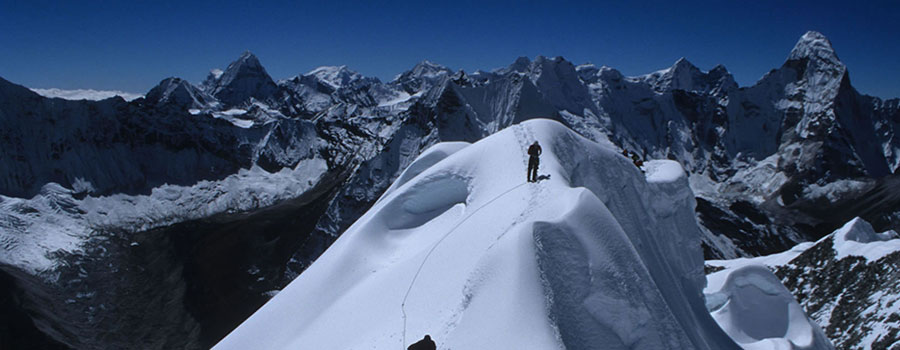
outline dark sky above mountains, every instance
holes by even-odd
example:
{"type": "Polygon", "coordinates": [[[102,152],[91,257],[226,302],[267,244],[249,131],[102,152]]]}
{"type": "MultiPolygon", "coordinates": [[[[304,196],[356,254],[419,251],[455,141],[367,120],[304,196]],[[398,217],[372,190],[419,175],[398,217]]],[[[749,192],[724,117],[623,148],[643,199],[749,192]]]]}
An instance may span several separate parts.
{"type": "Polygon", "coordinates": [[[177,76],[197,83],[213,68],[224,68],[247,49],[255,53],[275,80],[301,74],[321,65],[347,65],[363,74],[387,81],[424,59],[465,71],[488,70],[509,65],[519,56],[562,56],[576,64],[588,62],[617,68],[627,75],[638,75],[669,67],[682,56],[704,70],[723,63],[742,86],[751,85],[769,70],[782,64],[796,41],[808,30],[820,31],[829,38],[842,61],[848,66],[853,84],[860,92],[881,97],[900,97],[900,28],[897,24],[900,1],[825,2],[821,1],[703,1],[687,4],[671,1],[618,1],[606,3],[594,1],[510,2],[461,1],[350,1],[282,2],[220,1],[198,2],[174,1],[35,1],[0,1],[0,77],[34,88],[92,88],[144,93],[166,77],[177,76]]]}

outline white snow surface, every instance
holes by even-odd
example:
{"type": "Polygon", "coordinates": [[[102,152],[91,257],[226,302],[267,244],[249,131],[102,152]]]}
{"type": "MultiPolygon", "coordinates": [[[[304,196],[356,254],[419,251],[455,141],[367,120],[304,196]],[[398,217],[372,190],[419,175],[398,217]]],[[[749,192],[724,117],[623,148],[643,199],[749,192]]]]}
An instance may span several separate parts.
{"type": "Polygon", "coordinates": [[[50,98],[60,98],[70,100],[93,100],[97,101],[119,96],[127,101],[131,101],[145,96],[142,94],[131,93],[115,90],[107,90],[77,89],[69,90],[54,88],[49,88],[45,89],[41,88],[31,88],[31,90],[40,95],[50,98]]]}
{"type": "MultiPolygon", "coordinates": [[[[709,260],[705,263],[712,266],[722,267],[726,269],[735,269],[750,265],[757,265],[775,268],[789,264],[792,260],[810,248],[833,237],[833,248],[838,260],[851,256],[863,257],[869,262],[873,262],[887,255],[900,250],[900,235],[891,230],[877,234],[871,225],[863,219],[857,217],[849,221],[845,225],[815,242],[803,242],[784,252],[763,256],[725,260],[709,260]]],[[[709,279],[722,271],[709,275],[709,279]]]]}
{"type": "MultiPolygon", "coordinates": [[[[269,173],[258,167],[244,169],[219,181],[201,181],[191,186],[164,185],[156,188],[148,195],[133,195],[117,194],[112,196],[75,198],[72,191],[54,183],[46,184],[38,194],[29,199],[0,196],[0,263],[15,266],[34,275],[55,278],[52,274],[58,260],[51,258],[55,254],[78,252],[95,230],[116,229],[137,232],[227,212],[238,212],[270,206],[280,201],[298,197],[316,183],[327,170],[325,161],[318,158],[302,160],[294,169],[285,168],[276,173],[269,173]]],[[[91,183],[80,183],[83,188],[91,183]]]]}
{"type": "Polygon", "coordinates": [[[856,217],[837,230],[832,235],[834,239],[833,246],[836,252],[836,259],[842,259],[849,256],[857,256],[865,258],[869,262],[873,262],[887,255],[900,250],[900,237],[895,231],[888,231],[880,233],[876,233],[871,225],[863,219],[856,217]]]}
{"type": "Polygon", "coordinates": [[[834,349],[819,326],[808,318],[799,304],[774,274],[766,267],[753,264],[749,264],[738,268],[720,271],[709,276],[709,283],[705,291],[707,300],[707,305],[716,321],[743,349],[750,350],[777,349],[834,349]]]}
{"type": "Polygon", "coordinates": [[[670,160],[652,160],[644,164],[644,168],[646,169],[646,178],[648,182],[660,182],[658,183],[674,182],[679,179],[687,176],[682,166],[678,162],[670,160]]]}
{"type": "MultiPolygon", "coordinates": [[[[817,325],[807,329],[799,315],[803,312],[794,308],[795,300],[779,282],[777,287],[773,284],[779,280],[769,271],[778,267],[789,265],[791,261],[810,248],[831,239],[837,261],[848,257],[861,257],[872,263],[892,253],[900,251],[900,235],[893,231],[876,233],[870,224],[861,218],[854,218],[838,229],[816,242],[804,242],[787,251],[760,257],[706,261],[708,265],[726,268],[707,276],[708,284],[705,290],[708,308],[722,327],[746,349],[811,349],[828,348],[809,344],[807,330],[815,337],[819,337],[821,330],[817,325]],[[775,327],[766,332],[756,329],[744,329],[753,325],[742,325],[747,318],[758,317],[756,310],[774,317],[771,324],[787,325],[784,329],[775,327]],[[773,334],[783,332],[788,336],[764,340],[762,336],[751,336],[747,334],[773,334]],[[782,299],[786,305],[784,309],[773,310],[771,300],[782,299]],[[743,287],[734,282],[730,286],[726,285],[729,279],[744,279],[743,287]],[[735,298],[745,298],[734,303],[734,307],[726,309],[725,305],[735,298]],[[778,293],[758,293],[770,289],[778,293]],[[748,289],[751,285],[761,290],[748,289]],[[744,277],[731,277],[734,273],[744,277]],[[784,314],[789,318],[785,324],[784,314]]],[[[897,295],[887,292],[880,296],[872,296],[873,304],[880,306],[860,311],[868,317],[883,320],[900,308],[900,303],[891,302],[897,295]]],[[[888,329],[878,329],[869,333],[861,344],[872,344],[878,336],[886,333],[888,329]]],[[[890,323],[876,323],[876,327],[888,327],[890,323]]]]}
{"type": "Polygon", "coordinates": [[[532,120],[505,129],[474,144],[440,144],[425,152],[363,217],[351,226],[315,263],[213,348],[218,349],[402,349],[429,333],[442,349],[740,349],[718,326],[707,311],[702,294],[705,281],[699,231],[693,214],[694,200],[685,177],[673,168],[678,164],[660,162],[650,181],[614,148],[589,141],[554,121],[532,120]],[[525,183],[527,159],[524,150],[536,139],[544,146],[539,174],[550,177],[537,183],[525,183]]]}

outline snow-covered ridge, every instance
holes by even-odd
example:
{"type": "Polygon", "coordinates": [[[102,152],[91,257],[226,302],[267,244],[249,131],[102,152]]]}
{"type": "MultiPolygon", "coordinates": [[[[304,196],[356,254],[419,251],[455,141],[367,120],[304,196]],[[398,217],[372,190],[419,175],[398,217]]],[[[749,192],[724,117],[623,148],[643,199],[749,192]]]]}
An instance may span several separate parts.
{"type": "Polygon", "coordinates": [[[402,348],[430,333],[440,348],[589,349],[623,348],[642,349],[679,348],[710,349],[738,349],[708,315],[701,294],[704,281],[698,230],[692,212],[693,197],[676,162],[662,161],[654,166],[650,181],[614,148],[584,139],[555,121],[533,120],[503,130],[473,144],[440,144],[413,163],[403,177],[308,269],[214,348],[219,349],[265,348],[380,349],[402,348]],[[525,147],[536,139],[544,146],[539,183],[525,183],[525,147]]]}
{"type": "Polygon", "coordinates": [[[88,100],[99,101],[117,96],[121,97],[127,101],[131,101],[144,96],[143,94],[132,93],[114,90],[74,89],[70,90],[54,88],[31,88],[31,90],[45,97],[52,98],[60,98],[70,100],[88,100]]]}
{"type": "Polygon", "coordinates": [[[39,194],[29,199],[12,198],[0,195],[0,264],[12,266],[36,275],[51,273],[58,262],[51,258],[53,255],[78,252],[96,230],[120,230],[138,232],[228,212],[241,212],[266,207],[287,199],[296,198],[316,183],[328,169],[321,158],[302,161],[294,170],[286,168],[276,173],[269,173],[257,167],[242,170],[220,181],[202,181],[192,186],[164,185],[154,189],[151,194],[134,196],[119,194],[110,196],[77,198],[74,191],[52,183],[44,186],[39,194]]]}
{"type": "Polygon", "coordinates": [[[856,256],[865,258],[868,262],[874,262],[890,254],[900,251],[900,235],[891,230],[884,232],[876,233],[871,224],[860,218],[855,218],[832,234],[834,242],[833,247],[837,253],[836,258],[841,259],[850,256],[856,256]]]}

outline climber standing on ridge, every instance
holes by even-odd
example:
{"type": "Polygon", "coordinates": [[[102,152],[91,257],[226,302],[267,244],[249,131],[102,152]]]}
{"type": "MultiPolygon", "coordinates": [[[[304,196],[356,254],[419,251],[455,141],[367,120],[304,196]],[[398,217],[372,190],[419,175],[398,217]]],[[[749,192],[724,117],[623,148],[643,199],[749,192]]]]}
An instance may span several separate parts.
{"type": "Polygon", "coordinates": [[[436,350],[436,346],[435,342],[431,339],[430,335],[426,334],[423,339],[411,345],[406,349],[411,350],[436,350]]]}
{"type": "Polygon", "coordinates": [[[542,152],[542,150],[537,140],[528,148],[529,160],[527,174],[527,182],[537,182],[538,178],[537,174],[539,163],[539,157],[542,152]]]}

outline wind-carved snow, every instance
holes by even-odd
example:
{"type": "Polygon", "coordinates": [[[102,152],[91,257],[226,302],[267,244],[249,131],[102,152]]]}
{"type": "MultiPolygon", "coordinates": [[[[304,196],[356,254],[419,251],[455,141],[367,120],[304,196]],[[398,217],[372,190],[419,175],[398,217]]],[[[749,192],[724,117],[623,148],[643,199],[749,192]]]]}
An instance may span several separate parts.
{"type": "Polygon", "coordinates": [[[499,348],[522,349],[659,349],[663,348],[738,349],[737,345],[717,326],[706,309],[701,292],[705,282],[699,232],[693,214],[693,197],[684,174],[675,161],[656,162],[649,180],[613,147],[594,143],[549,120],[533,120],[505,129],[470,146],[464,143],[440,144],[425,152],[378,202],[343,234],[315,263],[215,347],[221,349],[267,348],[354,349],[400,349],[430,333],[440,348],[467,349],[499,348]],[[539,183],[525,183],[526,147],[537,139],[543,145],[539,183]]]}
{"type": "MultiPolygon", "coordinates": [[[[763,266],[776,272],[823,328],[839,348],[865,349],[890,348],[898,343],[896,330],[900,322],[895,318],[900,307],[900,295],[896,279],[890,278],[896,269],[897,254],[900,250],[900,238],[894,230],[878,233],[866,221],[855,217],[837,230],[817,241],[801,243],[787,251],[760,257],[707,261],[707,265],[724,269],[708,275],[707,304],[713,312],[721,307],[727,298],[718,290],[730,274],[750,268],[756,269],[756,275],[772,275],[763,266]],[[854,329],[847,329],[848,322],[854,329]]],[[[729,322],[726,316],[716,318],[721,322],[729,322]]]]}
{"type": "Polygon", "coordinates": [[[42,89],[44,88],[31,88],[30,90],[35,92],[45,97],[54,98],[60,98],[68,100],[92,100],[97,101],[119,96],[127,101],[131,101],[145,96],[141,94],[132,93],[114,90],[73,89],[69,90],[64,89],[52,88],[42,89]]]}
{"type": "Polygon", "coordinates": [[[705,291],[711,313],[721,327],[744,349],[750,350],[777,349],[834,349],[818,325],[809,319],[793,296],[773,273],[765,267],[757,265],[748,265],[732,270],[723,271],[709,276],[709,284],[705,291]]]}

